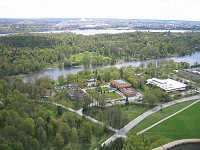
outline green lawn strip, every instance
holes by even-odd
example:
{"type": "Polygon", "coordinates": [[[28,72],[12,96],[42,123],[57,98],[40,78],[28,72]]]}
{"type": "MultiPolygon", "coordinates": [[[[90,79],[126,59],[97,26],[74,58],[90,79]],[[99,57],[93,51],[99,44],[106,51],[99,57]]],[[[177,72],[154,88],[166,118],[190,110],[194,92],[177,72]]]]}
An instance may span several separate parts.
{"type": "Polygon", "coordinates": [[[101,89],[103,94],[105,92],[103,91],[108,92],[109,91],[109,87],[97,87],[95,88],[89,88],[85,91],[88,92],[90,94],[94,93],[95,92],[101,92],[101,89]]]}
{"type": "Polygon", "coordinates": [[[90,94],[92,94],[96,92],[99,92],[100,93],[102,89],[102,94],[104,94],[107,99],[118,99],[122,97],[117,93],[115,92],[109,92],[109,88],[107,87],[102,87],[102,88],[88,89],[85,91],[88,92],[90,94]]]}
{"type": "Polygon", "coordinates": [[[154,135],[156,134],[164,136],[168,138],[176,140],[188,138],[200,138],[200,114],[200,101],[182,112],[171,118],[158,125],[144,133],[150,135],[154,135]]]}
{"type": "Polygon", "coordinates": [[[124,106],[120,107],[122,108],[123,115],[124,114],[127,116],[129,121],[131,121],[137,117],[139,116],[146,111],[147,111],[146,108],[143,108],[145,107],[137,104],[132,104],[131,102],[128,106],[124,106]]]}
{"type": "Polygon", "coordinates": [[[106,98],[111,99],[117,99],[121,98],[121,96],[115,92],[106,92],[105,95],[106,98]]]}
{"type": "Polygon", "coordinates": [[[189,101],[185,102],[173,105],[173,106],[163,109],[163,110],[151,115],[152,116],[150,116],[146,118],[138,124],[131,130],[130,130],[129,134],[135,134],[142,130],[143,130],[148,127],[159,121],[172,114],[176,112],[190,104],[194,102],[195,101],[189,101]]]}
{"type": "Polygon", "coordinates": [[[85,52],[87,53],[82,53],[75,55],[74,55],[70,58],[72,58],[72,62],[75,57],[75,61],[82,62],[83,61],[83,57],[86,55],[90,57],[96,56],[99,55],[101,55],[95,52],[85,52]]]}

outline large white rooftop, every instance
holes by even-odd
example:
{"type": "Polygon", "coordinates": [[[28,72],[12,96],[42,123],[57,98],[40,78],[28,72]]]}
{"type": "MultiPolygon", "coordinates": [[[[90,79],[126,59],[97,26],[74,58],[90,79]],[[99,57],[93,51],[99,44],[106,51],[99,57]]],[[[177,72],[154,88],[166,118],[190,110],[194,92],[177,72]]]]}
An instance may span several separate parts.
{"type": "Polygon", "coordinates": [[[179,91],[185,90],[185,89],[187,85],[182,83],[178,81],[176,81],[172,79],[163,79],[151,78],[153,79],[148,79],[147,82],[147,84],[152,84],[157,86],[165,90],[166,92],[179,91]]]}

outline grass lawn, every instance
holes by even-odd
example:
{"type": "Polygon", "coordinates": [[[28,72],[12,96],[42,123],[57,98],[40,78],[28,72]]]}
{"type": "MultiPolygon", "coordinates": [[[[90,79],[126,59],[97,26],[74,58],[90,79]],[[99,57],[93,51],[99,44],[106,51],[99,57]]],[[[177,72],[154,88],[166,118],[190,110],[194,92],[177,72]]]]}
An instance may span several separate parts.
{"type": "Polygon", "coordinates": [[[94,93],[95,92],[100,92],[102,89],[102,92],[105,96],[106,98],[111,99],[118,99],[122,97],[117,93],[115,92],[108,92],[109,88],[108,87],[104,87],[102,88],[89,89],[85,90],[90,94],[94,93]],[[105,90],[105,94],[104,92],[105,90]]]}
{"type": "Polygon", "coordinates": [[[195,101],[190,101],[186,102],[180,103],[164,109],[163,110],[158,112],[154,114],[153,114],[142,121],[131,130],[130,130],[129,134],[135,134],[144,129],[150,126],[166,117],[174,113],[190,104],[194,102],[195,101]]]}
{"type": "Polygon", "coordinates": [[[153,135],[158,134],[166,137],[172,139],[176,140],[190,138],[200,138],[200,114],[200,102],[199,102],[195,104],[182,112],[171,118],[158,125],[151,129],[144,133],[148,135],[153,135]]]}
{"type": "Polygon", "coordinates": [[[136,104],[131,104],[131,103],[127,106],[123,106],[121,107],[123,114],[125,114],[128,118],[129,122],[130,121],[134,119],[146,111],[147,111],[146,108],[140,105],[136,104]]]}
{"type": "Polygon", "coordinates": [[[118,94],[119,93],[114,92],[106,92],[105,95],[106,98],[111,99],[118,99],[122,97],[118,94]]]}
{"type": "Polygon", "coordinates": [[[71,57],[73,61],[73,58],[75,58],[75,61],[82,62],[83,61],[83,57],[86,55],[90,57],[96,56],[99,55],[101,55],[95,52],[85,52],[87,53],[82,53],[75,55],[74,55],[71,57]]]}

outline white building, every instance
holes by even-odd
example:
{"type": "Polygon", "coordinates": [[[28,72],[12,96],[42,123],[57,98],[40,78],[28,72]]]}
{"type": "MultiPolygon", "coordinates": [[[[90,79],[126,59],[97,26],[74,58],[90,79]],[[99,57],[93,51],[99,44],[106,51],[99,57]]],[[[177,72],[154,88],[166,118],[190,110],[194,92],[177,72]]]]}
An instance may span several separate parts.
{"type": "Polygon", "coordinates": [[[153,79],[148,79],[147,82],[147,84],[150,84],[155,85],[161,88],[167,92],[180,91],[185,90],[185,89],[187,85],[177,81],[170,79],[163,79],[151,78],[153,79]]]}

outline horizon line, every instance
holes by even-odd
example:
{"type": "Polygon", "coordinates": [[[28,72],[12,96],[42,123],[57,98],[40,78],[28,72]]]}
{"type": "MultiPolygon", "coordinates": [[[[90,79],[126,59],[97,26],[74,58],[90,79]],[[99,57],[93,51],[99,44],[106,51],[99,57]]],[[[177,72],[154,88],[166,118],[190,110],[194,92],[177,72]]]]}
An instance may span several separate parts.
{"type": "Polygon", "coordinates": [[[80,18],[82,17],[29,17],[31,18],[27,17],[11,17],[1,18],[0,16],[0,19],[22,19],[26,20],[33,19],[81,19],[79,20],[84,19],[97,19],[104,20],[108,19],[113,20],[143,20],[158,21],[178,21],[193,22],[200,22],[200,20],[187,20],[171,19],[146,19],[142,18],[144,19],[140,18],[141,19],[135,18],[136,19],[132,18],[113,18],[115,17],[111,18],[105,18],[101,17],[103,18],[97,17],[98,18],[92,17],[88,17],[82,18],[84,17],[80,18]]]}

